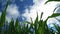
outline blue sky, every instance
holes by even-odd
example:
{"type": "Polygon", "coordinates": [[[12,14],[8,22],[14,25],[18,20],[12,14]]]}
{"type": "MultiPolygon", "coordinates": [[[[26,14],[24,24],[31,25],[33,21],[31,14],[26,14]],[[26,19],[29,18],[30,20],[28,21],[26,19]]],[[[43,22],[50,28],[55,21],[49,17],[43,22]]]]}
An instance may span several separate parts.
{"type": "MultiPolygon", "coordinates": [[[[33,3],[33,0],[10,0],[10,3],[12,3],[9,6],[7,10],[7,14],[8,16],[6,16],[11,18],[11,16],[16,17],[16,18],[19,17],[19,19],[20,21],[23,21],[22,16],[23,13],[25,13],[25,11],[24,11],[27,8],[30,9],[29,6],[32,6],[34,3],[33,3]],[[14,14],[16,14],[15,16],[14,14]],[[19,14],[20,16],[18,16],[19,14]],[[12,13],[13,10],[13,13],[12,13]],[[9,11],[9,10],[11,10],[9,11]],[[12,7],[13,7],[13,8],[12,7]],[[12,8],[12,9],[11,9],[12,8]]],[[[0,1],[0,13],[3,10],[6,4],[7,0],[6,1],[4,0],[2,1],[2,0],[0,1]]],[[[24,17],[23,18],[24,18],[24,17]]]]}
{"type": "MultiPolygon", "coordinates": [[[[45,5],[44,3],[48,0],[10,0],[10,3],[12,3],[8,6],[6,19],[9,21],[10,21],[13,16],[14,20],[17,18],[19,18],[20,23],[21,22],[26,20],[30,22],[31,21],[30,18],[31,17],[34,22],[35,19],[37,14],[36,13],[37,11],[40,19],[41,12],[45,13],[43,14],[43,18],[41,19],[45,20],[48,16],[52,15],[53,11],[55,7],[59,6],[60,2],[50,2],[45,5]]],[[[6,4],[7,0],[0,0],[0,16],[1,14],[1,13],[4,8],[6,4]]],[[[51,24],[56,22],[58,25],[59,23],[56,19],[52,18],[47,21],[50,22],[46,24],[51,24]],[[51,20],[52,20],[52,21],[51,22],[51,20]]],[[[59,11],[60,8],[59,8],[54,12],[57,13],[58,12],[59,14],[60,9],[59,11]]],[[[51,26],[53,26],[52,24],[51,26]]],[[[59,18],[60,18],[60,17],[59,16],[59,18]]]]}

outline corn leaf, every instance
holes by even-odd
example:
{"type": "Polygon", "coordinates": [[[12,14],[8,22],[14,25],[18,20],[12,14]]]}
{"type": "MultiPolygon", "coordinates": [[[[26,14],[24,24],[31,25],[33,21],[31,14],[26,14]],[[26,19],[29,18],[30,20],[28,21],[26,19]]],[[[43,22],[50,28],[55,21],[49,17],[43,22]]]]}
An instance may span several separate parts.
{"type": "Polygon", "coordinates": [[[57,19],[60,23],[60,19],[56,18],[56,21],[57,19]]]}
{"type": "Polygon", "coordinates": [[[16,33],[20,34],[21,30],[20,32],[20,24],[18,20],[18,19],[17,17],[15,24],[15,26],[16,34],[18,34],[16,33]]]}
{"type": "Polygon", "coordinates": [[[35,30],[35,34],[37,34],[37,30],[38,24],[38,14],[37,12],[37,16],[34,23],[35,30]]]}
{"type": "Polygon", "coordinates": [[[40,21],[43,15],[43,11],[41,14],[40,21]]]}
{"type": "Polygon", "coordinates": [[[60,13],[55,13],[50,16],[48,17],[51,18],[55,17],[60,16],[60,13]]]}
{"type": "Polygon", "coordinates": [[[9,0],[8,0],[4,10],[3,10],[0,20],[0,24],[2,27],[4,23],[6,18],[6,11],[9,4],[9,0]]]}
{"type": "Polygon", "coordinates": [[[60,34],[60,26],[59,26],[55,24],[54,25],[54,26],[58,32],[56,33],[59,34],[60,34]]]}
{"type": "Polygon", "coordinates": [[[10,24],[9,25],[9,32],[10,34],[15,33],[14,22],[13,18],[12,17],[10,24]]]}
{"type": "Polygon", "coordinates": [[[60,0],[49,0],[44,3],[47,4],[48,2],[55,1],[56,3],[56,1],[60,2],[60,0]]]}

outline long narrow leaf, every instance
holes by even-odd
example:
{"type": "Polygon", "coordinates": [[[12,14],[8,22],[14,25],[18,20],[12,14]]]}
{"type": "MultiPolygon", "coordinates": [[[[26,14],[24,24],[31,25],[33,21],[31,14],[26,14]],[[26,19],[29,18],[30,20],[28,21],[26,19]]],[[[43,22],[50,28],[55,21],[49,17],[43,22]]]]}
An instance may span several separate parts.
{"type": "Polygon", "coordinates": [[[60,2],[60,0],[48,0],[44,3],[47,4],[49,2],[53,1],[57,2],[56,1],[60,2]]]}
{"type": "Polygon", "coordinates": [[[55,17],[60,16],[60,13],[55,13],[50,16],[48,17],[51,18],[55,17]]]}

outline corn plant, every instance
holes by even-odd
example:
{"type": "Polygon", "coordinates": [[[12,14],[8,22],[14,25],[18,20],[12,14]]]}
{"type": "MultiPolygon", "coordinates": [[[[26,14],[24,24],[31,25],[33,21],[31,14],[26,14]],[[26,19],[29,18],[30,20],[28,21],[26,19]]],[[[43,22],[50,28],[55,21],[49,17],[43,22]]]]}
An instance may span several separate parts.
{"type": "Polygon", "coordinates": [[[2,28],[6,19],[6,12],[9,2],[10,1],[8,1],[5,8],[2,13],[1,17],[0,18],[0,34],[2,30],[2,28]]]}
{"type": "MultiPolygon", "coordinates": [[[[31,22],[26,21],[26,22],[22,22],[23,23],[19,22],[18,17],[15,22],[13,18],[11,19],[10,23],[8,23],[8,21],[6,21],[6,11],[9,4],[10,3],[10,0],[8,0],[5,9],[3,10],[1,17],[0,17],[0,34],[55,34],[56,33],[56,34],[60,34],[60,29],[59,28],[60,28],[60,26],[54,24],[54,26],[58,32],[54,32],[54,30],[51,28],[48,27],[48,25],[47,25],[47,21],[49,18],[54,18],[58,16],[60,16],[60,13],[54,13],[55,10],[57,9],[58,7],[55,8],[53,11],[53,14],[50,16],[47,17],[47,19],[44,22],[42,19],[44,13],[43,12],[41,14],[40,20],[38,20],[39,19],[38,17],[39,17],[37,12],[37,16],[36,19],[35,19],[34,24],[31,17],[31,22]],[[6,30],[2,30],[3,27],[6,27],[6,30]],[[5,22],[7,26],[5,26],[5,22]],[[23,24],[21,25],[21,24],[23,24]],[[31,25],[29,26],[29,25],[31,25]],[[14,23],[15,23],[15,24],[14,23]],[[8,27],[7,27],[8,26],[8,27]]],[[[60,0],[48,0],[46,3],[51,1],[60,1],[60,0]]],[[[60,22],[60,20],[58,20],[57,18],[56,19],[60,22]]]]}

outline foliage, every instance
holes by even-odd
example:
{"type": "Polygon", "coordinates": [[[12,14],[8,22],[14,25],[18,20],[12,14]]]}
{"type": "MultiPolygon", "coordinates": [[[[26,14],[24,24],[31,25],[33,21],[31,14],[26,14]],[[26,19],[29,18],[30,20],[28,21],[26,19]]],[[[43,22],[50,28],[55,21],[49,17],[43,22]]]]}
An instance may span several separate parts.
{"type": "MultiPolygon", "coordinates": [[[[54,32],[54,30],[53,29],[48,27],[47,25],[47,21],[50,17],[51,18],[55,17],[60,16],[60,13],[54,13],[50,16],[48,16],[48,18],[44,21],[41,19],[43,15],[43,11],[41,14],[40,20],[38,22],[38,14],[37,12],[37,16],[34,23],[33,22],[31,17],[31,22],[25,21],[27,22],[21,23],[19,21],[17,17],[16,22],[12,19],[14,18],[12,18],[10,23],[9,24],[7,20],[6,22],[6,11],[9,4],[9,0],[8,1],[5,8],[2,13],[1,17],[0,18],[0,34],[55,34],[55,33],[59,34],[60,32],[60,26],[54,24],[55,27],[58,32],[54,32]],[[7,28],[5,29],[7,30],[4,29],[3,31],[3,27],[7,28]],[[6,23],[6,24],[5,25],[5,23],[6,23]],[[5,26],[6,25],[8,26],[5,26]],[[30,26],[29,27],[29,25],[30,25],[30,26]]],[[[56,1],[54,0],[48,0],[51,1],[56,1]]],[[[57,9],[55,8],[53,12],[57,9]]],[[[56,18],[59,22],[60,20],[59,20],[56,18]]]]}
{"type": "Polygon", "coordinates": [[[60,2],[60,0],[47,0],[45,3],[45,4],[52,1],[59,2],[60,2]]]}

